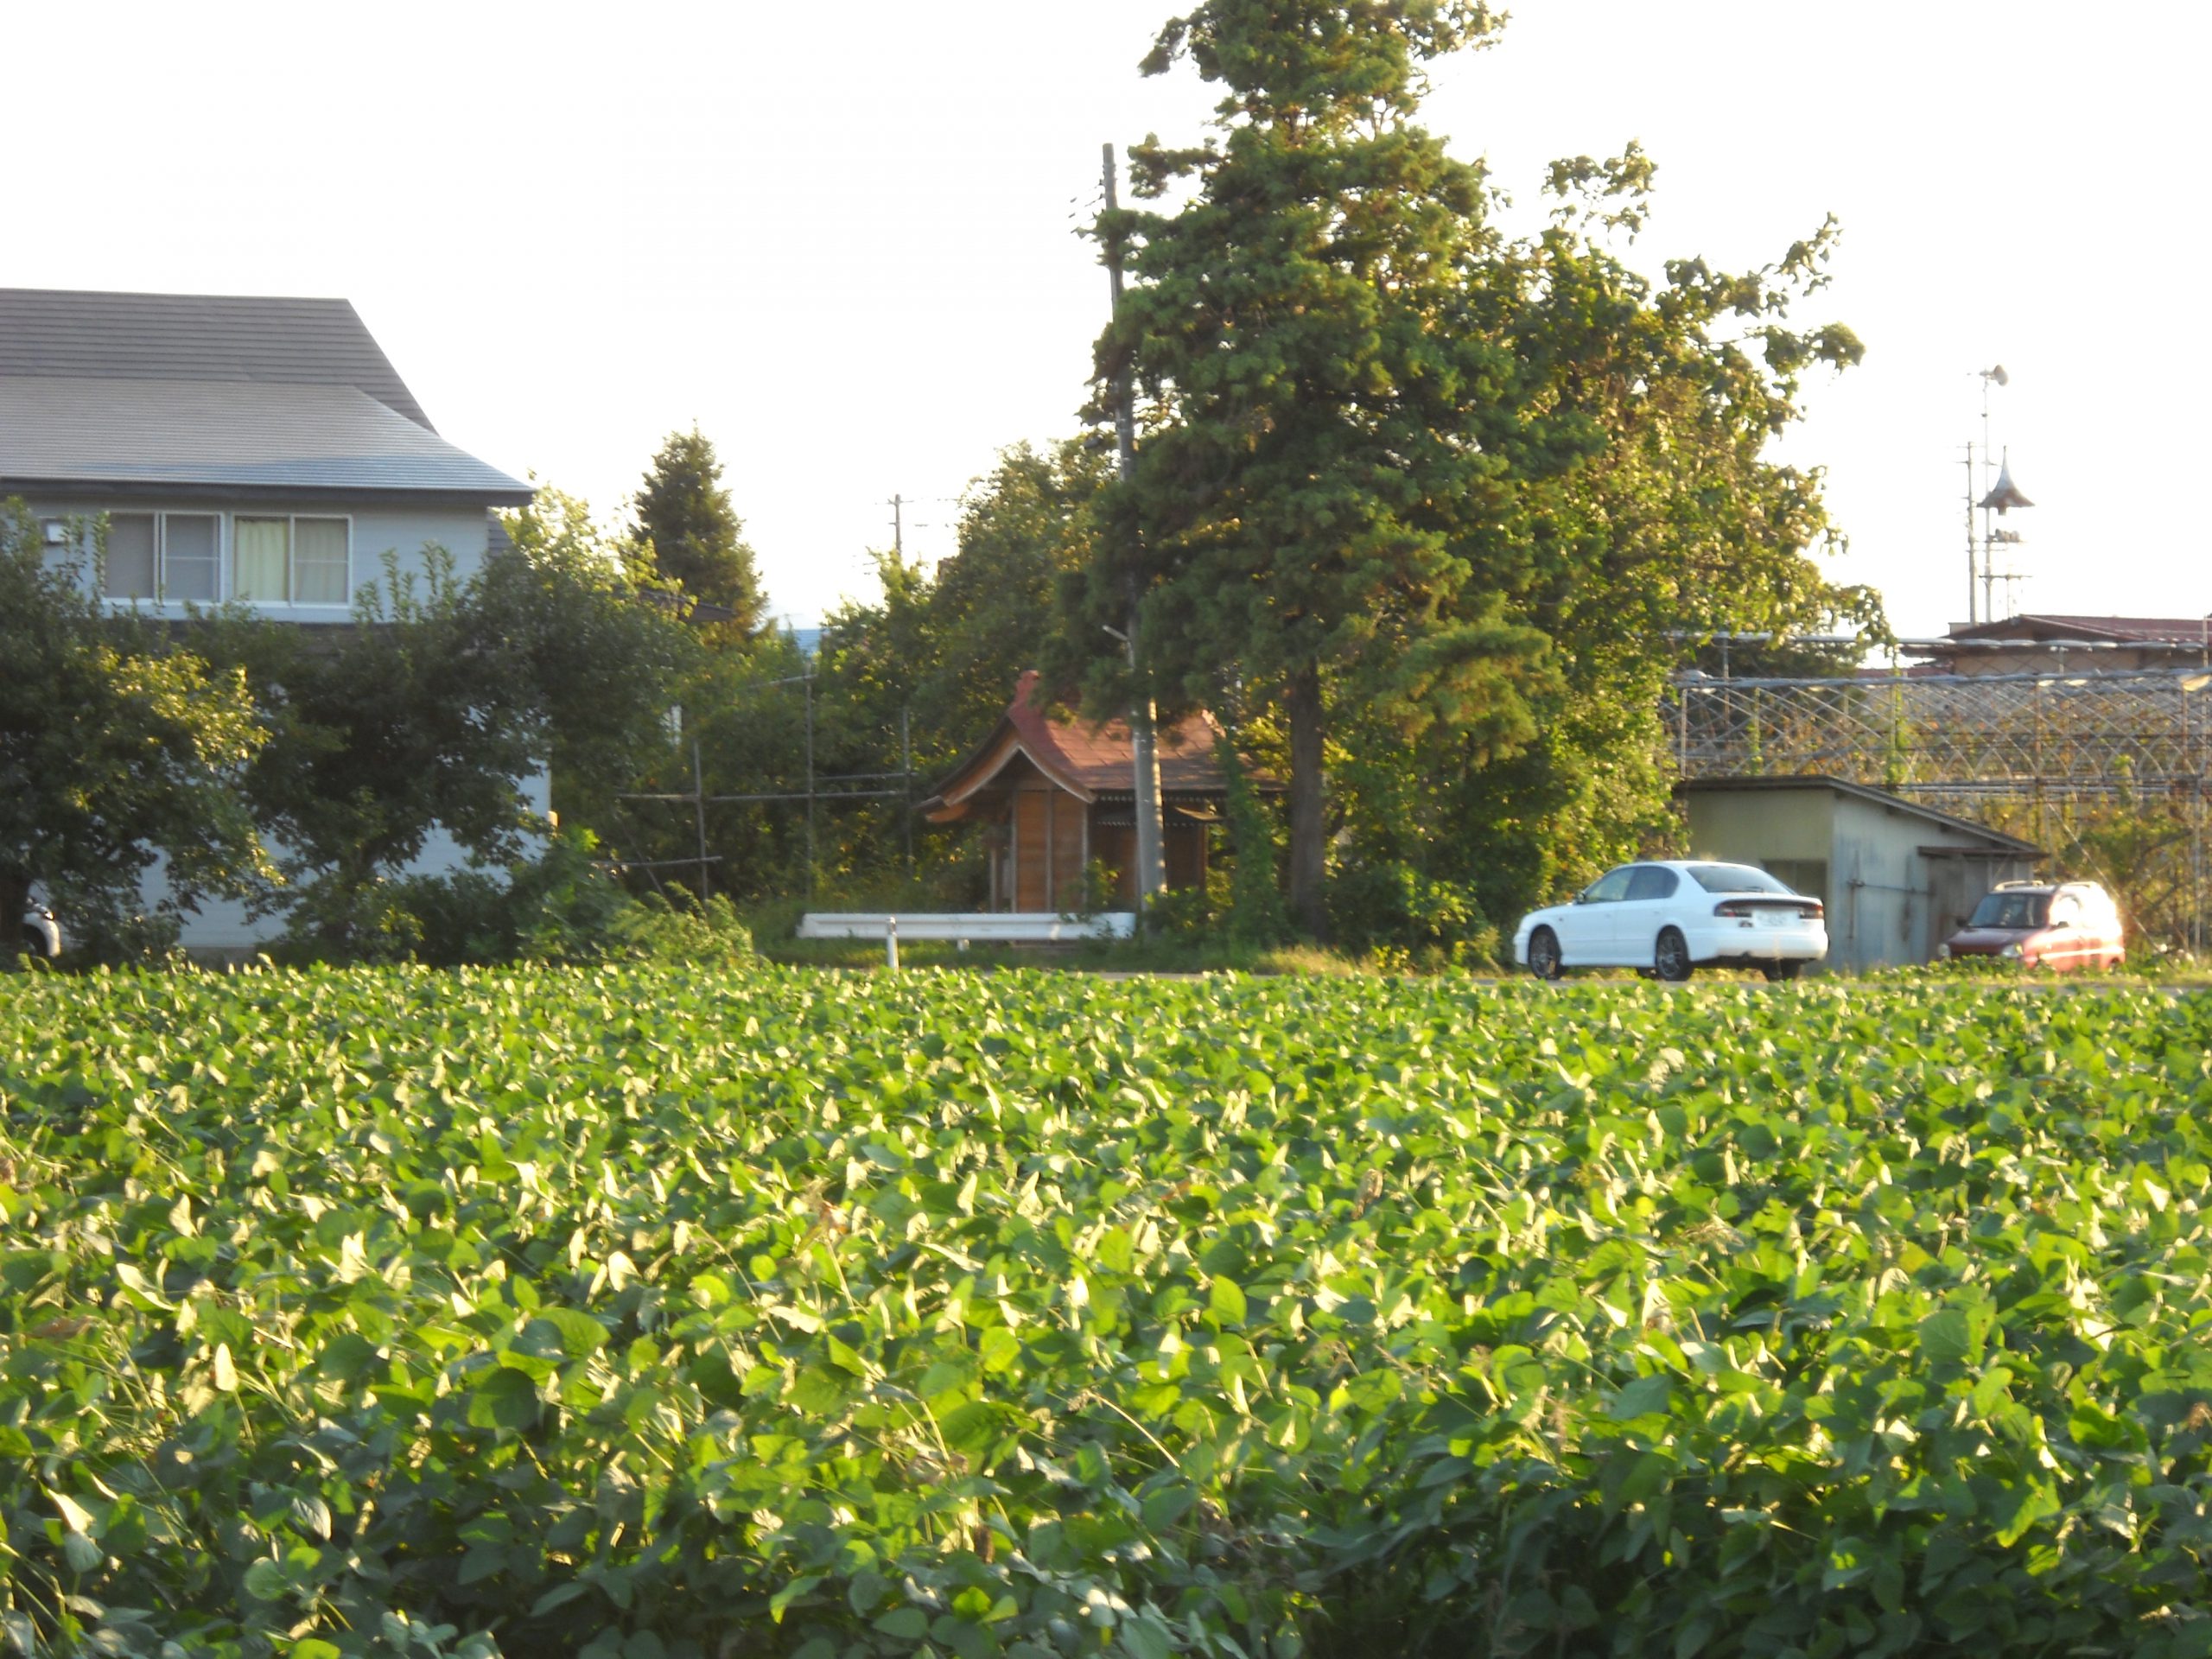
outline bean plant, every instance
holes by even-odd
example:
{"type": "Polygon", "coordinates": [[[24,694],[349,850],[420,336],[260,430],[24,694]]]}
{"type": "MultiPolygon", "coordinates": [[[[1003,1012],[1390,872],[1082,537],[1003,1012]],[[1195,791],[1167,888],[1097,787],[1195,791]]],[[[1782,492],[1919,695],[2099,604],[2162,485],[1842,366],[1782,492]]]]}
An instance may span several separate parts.
{"type": "Polygon", "coordinates": [[[753,965],[18,978],[0,1008],[0,1648],[35,1655],[681,1656],[1473,1655],[2212,1654],[2212,1003],[2144,989],[2053,994],[2018,986],[1484,986],[1462,978],[1128,981],[1026,972],[846,974],[753,965]]]}

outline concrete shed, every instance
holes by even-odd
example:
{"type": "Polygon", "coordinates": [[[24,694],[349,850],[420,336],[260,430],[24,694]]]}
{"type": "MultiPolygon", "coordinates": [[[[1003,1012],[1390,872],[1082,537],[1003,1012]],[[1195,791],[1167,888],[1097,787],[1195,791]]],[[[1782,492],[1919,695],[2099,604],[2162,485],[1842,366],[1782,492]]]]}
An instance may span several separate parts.
{"type": "Polygon", "coordinates": [[[1998,881],[2026,879],[2044,855],[2031,843],[1872,787],[1817,776],[1698,779],[1675,787],[1687,811],[1690,856],[1756,864],[1805,893],[1823,899],[1830,940],[1828,967],[1846,970],[1931,960],[1936,945],[1961,925],[1981,895],[1998,881]]]}

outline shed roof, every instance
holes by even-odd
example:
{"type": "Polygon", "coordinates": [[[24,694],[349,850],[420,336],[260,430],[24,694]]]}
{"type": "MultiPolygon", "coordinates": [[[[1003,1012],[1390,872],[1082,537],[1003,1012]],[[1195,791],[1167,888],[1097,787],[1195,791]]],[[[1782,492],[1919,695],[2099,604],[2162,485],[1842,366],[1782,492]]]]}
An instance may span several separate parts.
{"type": "Polygon", "coordinates": [[[2199,646],[2206,635],[2206,622],[2202,617],[2165,618],[2088,615],[2063,613],[2024,613],[1992,622],[1954,626],[1948,638],[1960,641],[2088,641],[2103,644],[2152,644],[2199,646]]]}
{"type": "Polygon", "coordinates": [[[467,454],[390,405],[352,385],[272,384],[220,380],[0,375],[0,486],[200,485],[268,490],[332,490],[444,493],[519,505],[531,499],[532,488],[467,454]]]}
{"type": "Polygon", "coordinates": [[[2042,857],[2044,850],[2031,843],[1977,823],[1940,811],[1885,790],[1817,774],[1798,774],[1700,778],[1681,780],[1674,786],[1677,795],[1823,790],[1878,804],[1885,809],[1983,839],[2005,849],[2042,857]]]}
{"type": "MultiPolygon", "coordinates": [[[[1094,724],[1047,713],[1038,691],[1038,674],[1033,670],[1021,674],[1014,700],[988,738],[938,785],[921,810],[941,823],[962,816],[967,801],[1019,757],[1024,757],[1056,785],[1087,803],[1134,794],[1133,745],[1128,721],[1118,717],[1094,724]]],[[[1162,795],[1221,796],[1228,783],[1215,752],[1220,729],[1209,715],[1200,710],[1157,731],[1156,744],[1162,795]]],[[[1273,779],[1255,773],[1255,787],[1267,792],[1279,787],[1273,779]]]]}
{"type": "Polygon", "coordinates": [[[424,429],[435,429],[348,301],[336,298],[150,294],[0,288],[0,377],[175,380],[353,386],[424,429]]]}

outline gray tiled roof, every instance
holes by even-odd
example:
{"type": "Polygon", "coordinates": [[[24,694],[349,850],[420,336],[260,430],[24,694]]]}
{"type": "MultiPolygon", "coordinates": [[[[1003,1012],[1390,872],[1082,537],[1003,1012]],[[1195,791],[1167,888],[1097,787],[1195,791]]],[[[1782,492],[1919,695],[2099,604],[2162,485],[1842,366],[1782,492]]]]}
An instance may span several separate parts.
{"type": "Polygon", "coordinates": [[[280,489],[453,493],[518,504],[529,500],[532,487],[483,463],[356,386],[245,382],[221,379],[122,378],[0,375],[0,493],[35,486],[170,484],[280,489]]]}
{"type": "Polygon", "coordinates": [[[126,378],[353,386],[423,428],[435,429],[349,302],[344,299],[118,293],[0,288],[0,377],[126,378]]]}

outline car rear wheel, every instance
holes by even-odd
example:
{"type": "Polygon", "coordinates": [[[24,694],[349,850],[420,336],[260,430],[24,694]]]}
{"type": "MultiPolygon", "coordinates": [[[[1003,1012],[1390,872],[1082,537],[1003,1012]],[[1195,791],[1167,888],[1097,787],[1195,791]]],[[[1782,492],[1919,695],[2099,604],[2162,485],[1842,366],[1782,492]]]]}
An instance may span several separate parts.
{"type": "Polygon", "coordinates": [[[1558,981],[1563,974],[1559,944],[1555,935],[1549,928],[1538,928],[1531,937],[1528,948],[1528,962],[1532,973],[1541,981],[1558,981]]]}
{"type": "Polygon", "coordinates": [[[1768,982],[1776,982],[1793,981],[1799,977],[1804,964],[1800,960],[1788,959],[1763,964],[1762,971],[1768,982]]]}
{"type": "Polygon", "coordinates": [[[1659,934],[1655,947],[1654,970],[1657,977],[1664,982],[1676,983],[1686,982],[1692,977],[1693,966],[1684,938],[1678,930],[1669,926],[1659,934]]]}

